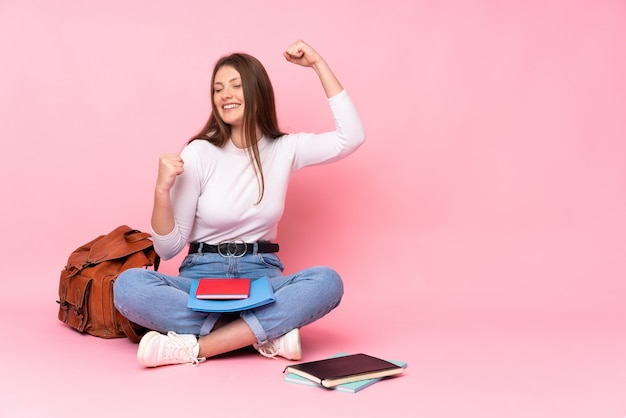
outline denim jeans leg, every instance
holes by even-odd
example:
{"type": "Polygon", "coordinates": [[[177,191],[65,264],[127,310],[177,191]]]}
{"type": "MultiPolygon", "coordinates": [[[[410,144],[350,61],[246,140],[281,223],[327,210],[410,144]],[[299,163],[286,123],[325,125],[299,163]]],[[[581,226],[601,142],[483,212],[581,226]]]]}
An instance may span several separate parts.
{"type": "Polygon", "coordinates": [[[259,345],[276,338],[295,328],[299,328],[324,316],[338,305],[343,294],[343,286],[340,276],[333,270],[326,267],[314,267],[286,276],[282,276],[283,266],[276,254],[253,254],[240,257],[223,257],[218,254],[191,254],[184,259],[179,270],[180,276],[171,276],[145,269],[131,269],[122,273],[115,282],[114,301],[118,310],[130,320],[145,327],[165,333],[169,331],[185,334],[207,335],[220,317],[219,313],[196,312],[186,307],[192,279],[206,277],[269,277],[277,299],[274,303],[249,311],[244,311],[240,315],[256,336],[259,345]]]}
{"type": "Polygon", "coordinates": [[[186,307],[191,283],[191,279],[184,277],[166,275],[150,270],[138,268],[124,271],[117,279],[114,285],[114,303],[116,307],[126,318],[144,327],[164,333],[174,331],[178,333],[200,335],[203,328],[211,330],[220,315],[194,311],[186,307]]]}
{"type": "Polygon", "coordinates": [[[338,306],[343,294],[343,284],[339,275],[332,269],[320,266],[306,269],[291,275],[271,278],[271,282],[275,291],[276,302],[253,310],[243,312],[241,316],[255,334],[260,345],[268,341],[279,337],[293,329],[302,327],[319,319],[338,306]]]}

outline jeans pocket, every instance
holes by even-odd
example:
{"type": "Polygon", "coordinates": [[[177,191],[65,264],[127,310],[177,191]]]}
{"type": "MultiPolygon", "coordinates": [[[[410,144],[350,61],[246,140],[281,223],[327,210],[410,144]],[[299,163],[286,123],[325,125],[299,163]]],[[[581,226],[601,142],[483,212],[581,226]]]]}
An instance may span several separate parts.
{"type": "Polygon", "coordinates": [[[284,268],[282,263],[277,255],[273,253],[258,253],[257,256],[261,264],[267,267],[273,268],[283,272],[284,268]]]}
{"type": "Polygon", "coordinates": [[[190,254],[185,257],[181,263],[179,267],[179,273],[181,273],[187,269],[193,266],[197,257],[195,254],[190,254]]]}

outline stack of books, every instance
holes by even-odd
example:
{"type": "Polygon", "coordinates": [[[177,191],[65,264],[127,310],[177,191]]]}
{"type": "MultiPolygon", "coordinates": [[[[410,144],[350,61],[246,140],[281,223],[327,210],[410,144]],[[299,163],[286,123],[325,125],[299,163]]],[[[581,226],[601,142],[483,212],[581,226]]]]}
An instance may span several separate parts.
{"type": "Polygon", "coordinates": [[[272,303],[276,300],[270,280],[266,277],[252,279],[248,278],[204,278],[192,280],[187,306],[193,310],[207,312],[233,312],[247,310],[272,303]]]}
{"type": "Polygon", "coordinates": [[[284,371],[284,381],[351,393],[355,393],[378,382],[384,378],[401,374],[407,366],[407,362],[397,361],[388,361],[362,353],[356,354],[339,353],[331,358],[287,366],[284,371]]]}

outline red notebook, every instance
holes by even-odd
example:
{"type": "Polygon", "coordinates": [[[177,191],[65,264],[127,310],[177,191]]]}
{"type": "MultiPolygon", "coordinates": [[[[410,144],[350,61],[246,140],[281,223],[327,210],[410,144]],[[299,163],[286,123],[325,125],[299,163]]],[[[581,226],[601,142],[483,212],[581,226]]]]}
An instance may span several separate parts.
{"type": "Polygon", "coordinates": [[[250,278],[204,278],[199,280],[196,296],[197,299],[245,299],[249,297],[250,293],[250,278]]]}

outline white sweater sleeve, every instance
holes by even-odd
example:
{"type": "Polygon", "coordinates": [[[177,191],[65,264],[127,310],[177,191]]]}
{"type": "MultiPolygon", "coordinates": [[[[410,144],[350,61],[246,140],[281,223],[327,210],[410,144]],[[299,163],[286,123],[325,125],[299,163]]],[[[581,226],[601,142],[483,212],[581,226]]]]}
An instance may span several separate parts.
{"type": "Polygon", "coordinates": [[[333,162],[342,159],[356,150],[364,142],[364,131],[362,123],[355,106],[345,90],[328,99],[335,123],[335,131],[319,134],[300,134],[296,155],[295,166],[296,170],[306,166],[333,162]]]}

